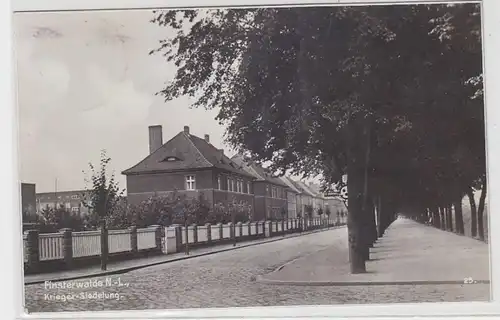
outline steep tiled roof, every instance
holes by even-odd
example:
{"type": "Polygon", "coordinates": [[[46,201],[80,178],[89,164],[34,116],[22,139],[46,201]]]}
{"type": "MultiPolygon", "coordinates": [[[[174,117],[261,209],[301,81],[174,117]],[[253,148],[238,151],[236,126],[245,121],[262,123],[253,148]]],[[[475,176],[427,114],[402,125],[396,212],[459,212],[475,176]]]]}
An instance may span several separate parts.
{"type": "Polygon", "coordinates": [[[136,165],[122,172],[122,174],[127,175],[161,172],[170,172],[187,170],[192,169],[216,168],[250,177],[252,176],[240,169],[238,165],[233,162],[219,150],[204,140],[188,133],[180,132],[154,152],[146,157],[136,165]],[[175,161],[167,161],[170,157],[175,161]]]}
{"type": "Polygon", "coordinates": [[[273,177],[271,173],[267,172],[264,168],[252,162],[245,161],[241,155],[235,155],[230,159],[242,167],[246,171],[251,174],[259,181],[266,181],[275,185],[276,185],[288,188],[288,185],[279,178],[273,177]]]}
{"type": "Polygon", "coordinates": [[[288,187],[290,190],[298,194],[302,193],[302,192],[293,182],[289,177],[285,176],[284,176],[280,178],[288,187]]]}
{"type": "Polygon", "coordinates": [[[307,184],[307,185],[309,189],[310,190],[314,193],[316,197],[323,197],[323,195],[320,189],[322,188],[319,185],[312,183],[307,184]]]}
{"type": "Polygon", "coordinates": [[[311,190],[309,188],[304,182],[300,181],[293,181],[303,192],[305,194],[312,197],[316,197],[315,193],[311,190]]]}

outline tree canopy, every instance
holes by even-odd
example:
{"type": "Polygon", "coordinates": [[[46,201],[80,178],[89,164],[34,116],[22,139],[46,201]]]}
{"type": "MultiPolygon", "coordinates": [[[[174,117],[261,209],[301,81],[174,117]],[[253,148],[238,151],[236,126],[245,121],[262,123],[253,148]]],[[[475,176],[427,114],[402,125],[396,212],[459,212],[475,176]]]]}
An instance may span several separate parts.
{"type": "Polygon", "coordinates": [[[397,200],[399,206],[443,206],[451,203],[485,175],[484,109],[482,95],[482,67],[480,6],[476,4],[452,4],[422,5],[395,5],[191,10],[181,11],[157,11],[151,22],[177,30],[176,37],[162,40],[152,54],[163,54],[167,62],[173,63],[178,68],[174,78],[160,93],[167,101],[185,95],[194,97],[194,107],[215,108],[219,110],[217,119],[226,126],[226,139],[236,149],[251,156],[254,160],[271,163],[271,169],[279,175],[289,171],[305,175],[322,174],[326,186],[338,182],[345,173],[349,174],[349,204],[359,204],[356,210],[367,210],[367,197],[383,196],[397,200]]]}

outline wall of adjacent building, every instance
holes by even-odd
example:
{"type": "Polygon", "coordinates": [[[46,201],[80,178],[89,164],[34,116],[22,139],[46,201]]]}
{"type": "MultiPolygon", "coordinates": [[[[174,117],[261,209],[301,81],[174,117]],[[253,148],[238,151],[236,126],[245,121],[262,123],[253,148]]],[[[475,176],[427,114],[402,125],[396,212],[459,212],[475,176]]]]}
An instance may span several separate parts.
{"type": "Polygon", "coordinates": [[[21,183],[21,211],[23,219],[28,217],[29,216],[34,216],[36,213],[36,185],[34,184],[25,183],[21,183]]]}

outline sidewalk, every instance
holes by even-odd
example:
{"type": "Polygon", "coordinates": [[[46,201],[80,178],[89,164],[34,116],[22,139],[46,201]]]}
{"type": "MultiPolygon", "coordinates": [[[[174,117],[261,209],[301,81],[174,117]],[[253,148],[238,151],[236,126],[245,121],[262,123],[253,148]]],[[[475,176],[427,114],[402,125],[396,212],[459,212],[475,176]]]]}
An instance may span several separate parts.
{"type": "MultiPolygon", "coordinates": [[[[231,244],[227,244],[202,248],[192,248],[187,256],[184,252],[172,254],[160,254],[156,256],[129,260],[112,262],[108,263],[106,271],[102,271],[98,265],[72,270],[28,275],[24,275],[24,279],[25,285],[43,283],[46,281],[64,281],[99,276],[103,276],[124,273],[138,269],[165,263],[172,262],[224,252],[282,240],[311,234],[328,230],[329,229],[321,229],[300,233],[289,234],[284,236],[274,236],[270,238],[266,238],[255,240],[237,242],[236,247],[231,244]]],[[[342,226],[340,227],[331,227],[330,230],[337,228],[345,228],[342,226]]]]}
{"type": "Polygon", "coordinates": [[[366,262],[367,273],[361,274],[350,274],[348,258],[347,229],[344,230],[345,234],[344,240],[339,241],[328,248],[290,262],[280,267],[273,272],[257,277],[258,282],[269,284],[294,285],[352,285],[425,284],[464,284],[465,277],[473,283],[489,283],[490,277],[489,248],[487,244],[477,240],[447,232],[406,219],[397,219],[388,229],[385,236],[378,240],[371,250],[370,256],[371,260],[366,262]]]}

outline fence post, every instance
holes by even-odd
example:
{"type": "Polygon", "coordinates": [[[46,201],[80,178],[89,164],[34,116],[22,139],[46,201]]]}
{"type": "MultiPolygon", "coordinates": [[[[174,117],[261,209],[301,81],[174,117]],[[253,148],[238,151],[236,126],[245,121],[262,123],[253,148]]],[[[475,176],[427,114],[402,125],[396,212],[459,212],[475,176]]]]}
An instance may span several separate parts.
{"type": "Polygon", "coordinates": [[[27,266],[30,271],[35,271],[38,269],[40,260],[39,247],[39,230],[28,230],[24,232],[27,236],[27,241],[26,248],[28,261],[27,262],[27,266]]]}
{"type": "Polygon", "coordinates": [[[175,226],[169,226],[171,227],[166,227],[165,237],[166,245],[165,244],[167,254],[176,253],[178,252],[178,240],[176,228],[175,226]]]}
{"type": "Polygon", "coordinates": [[[138,251],[138,246],[137,231],[137,227],[135,226],[131,226],[128,228],[130,232],[131,252],[133,256],[137,255],[138,251]]]}
{"type": "Polygon", "coordinates": [[[211,225],[210,223],[206,223],[205,225],[207,232],[207,241],[210,245],[211,241],[211,225]]]}
{"type": "Polygon", "coordinates": [[[62,246],[63,252],[63,257],[64,263],[66,268],[71,268],[72,264],[73,253],[72,250],[72,230],[69,228],[64,228],[59,231],[59,232],[63,234],[63,242],[62,246]]]}
{"type": "Polygon", "coordinates": [[[197,224],[193,224],[192,226],[193,234],[193,245],[197,244],[198,242],[198,231],[197,224]]]}
{"type": "Polygon", "coordinates": [[[264,231],[265,237],[271,237],[272,235],[272,222],[270,221],[265,221],[264,224],[264,231]]]}
{"type": "Polygon", "coordinates": [[[180,252],[180,251],[182,248],[182,232],[181,225],[175,224],[171,226],[174,228],[175,232],[176,248],[176,252],[180,252]]]}
{"type": "Polygon", "coordinates": [[[218,223],[217,226],[217,227],[219,234],[219,240],[223,240],[223,225],[222,223],[218,223]]]}

